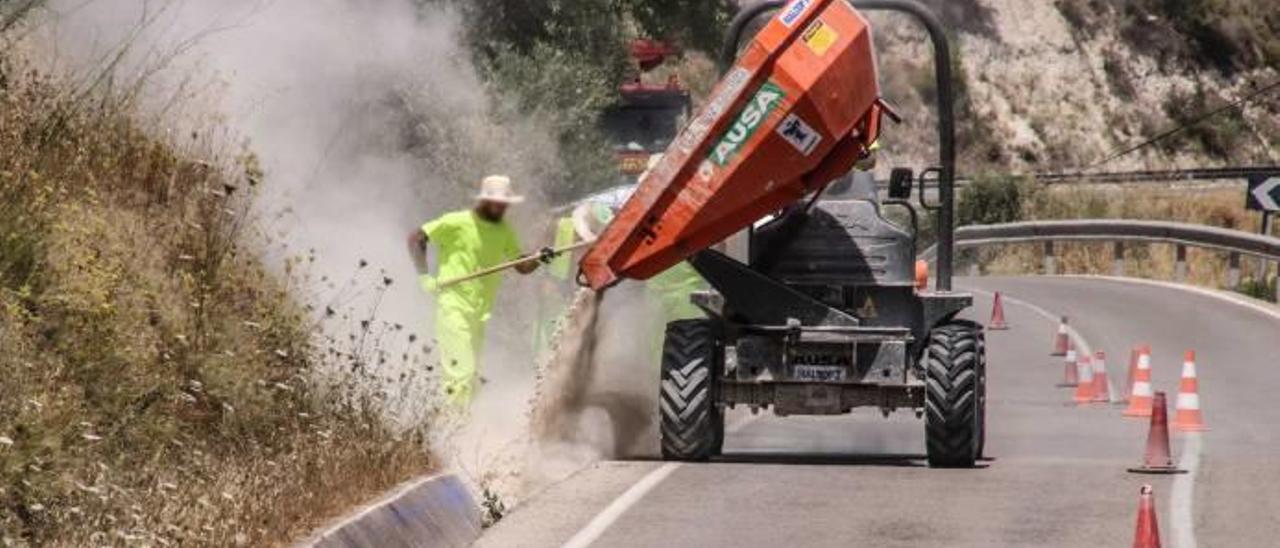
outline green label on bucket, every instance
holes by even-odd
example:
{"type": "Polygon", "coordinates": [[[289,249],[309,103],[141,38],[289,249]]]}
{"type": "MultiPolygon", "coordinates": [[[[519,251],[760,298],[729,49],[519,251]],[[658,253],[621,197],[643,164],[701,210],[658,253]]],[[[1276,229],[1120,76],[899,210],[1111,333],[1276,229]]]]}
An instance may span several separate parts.
{"type": "Polygon", "coordinates": [[[771,81],[767,81],[756,93],[748,103],[729,129],[713,148],[710,155],[711,160],[720,167],[724,167],[732,161],[745,143],[752,137],[763,123],[785,97],[783,90],[771,81]]]}

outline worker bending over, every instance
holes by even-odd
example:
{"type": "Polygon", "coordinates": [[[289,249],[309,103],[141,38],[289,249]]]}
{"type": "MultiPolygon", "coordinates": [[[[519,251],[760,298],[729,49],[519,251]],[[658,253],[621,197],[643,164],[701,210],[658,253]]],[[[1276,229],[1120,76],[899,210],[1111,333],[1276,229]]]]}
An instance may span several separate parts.
{"type": "MultiPolygon", "coordinates": [[[[448,213],[423,225],[409,236],[410,253],[419,272],[421,284],[426,291],[436,293],[436,338],[441,358],[443,387],[447,401],[457,408],[466,408],[471,402],[478,380],[478,358],[483,347],[485,330],[501,280],[499,275],[490,275],[442,286],[438,282],[460,278],[521,257],[520,245],[515,230],[503,219],[508,207],[524,200],[514,193],[510,179],[504,176],[491,176],[484,179],[473,209],[448,213]],[[427,260],[427,248],[430,243],[436,244],[438,265],[435,278],[430,275],[427,260]]],[[[555,256],[545,250],[515,265],[514,269],[522,274],[529,274],[538,268],[539,262],[551,260],[555,256]]]]}

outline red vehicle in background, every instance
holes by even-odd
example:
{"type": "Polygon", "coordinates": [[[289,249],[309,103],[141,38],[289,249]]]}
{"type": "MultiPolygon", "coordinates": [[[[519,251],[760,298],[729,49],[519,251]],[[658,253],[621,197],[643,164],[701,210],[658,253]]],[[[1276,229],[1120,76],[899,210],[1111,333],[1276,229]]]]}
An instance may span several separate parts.
{"type": "Polygon", "coordinates": [[[647,167],[652,156],[664,152],[684,125],[691,111],[691,96],[674,73],[663,82],[653,83],[644,80],[646,76],[679,53],[678,49],[666,43],[652,40],[636,40],[631,45],[630,54],[636,65],[637,73],[633,79],[621,85],[619,89],[621,99],[618,104],[606,110],[600,123],[615,152],[620,174],[618,184],[634,184],[647,167]]]}

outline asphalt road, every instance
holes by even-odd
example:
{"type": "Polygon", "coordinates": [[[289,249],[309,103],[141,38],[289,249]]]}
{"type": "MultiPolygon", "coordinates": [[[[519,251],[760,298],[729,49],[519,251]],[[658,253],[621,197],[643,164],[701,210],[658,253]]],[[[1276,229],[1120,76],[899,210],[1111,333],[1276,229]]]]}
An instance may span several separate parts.
{"type": "MultiPolygon", "coordinates": [[[[1280,542],[1280,505],[1270,486],[1280,479],[1280,319],[1249,307],[1182,289],[1113,280],[1067,278],[961,279],[964,288],[1003,291],[1011,330],[989,333],[989,460],[973,470],[933,470],[923,466],[923,423],[907,412],[884,419],[873,409],[835,418],[781,418],[735,413],[728,421],[738,428],[726,438],[725,457],[711,463],[674,465],[648,460],[600,463],[554,485],[512,512],[479,541],[481,547],[543,547],[572,546],[625,547],[685,546],[728,547],[825,546],[910,547],[921,546],[1122,546],[1132,542],[1138,487],[1146,481],[1155,486],[1164,546],[1273,546],[1280,542]],[[1062,373],[1062,360],[1048,356],[1055,325],[1043,312],[1070,315],[1074,327],[1093,349],[1107,351],[1112,382],[1123,384],[1130,347],[1144,342],[1152,344],[1155,388],[1175,394],[1184,349],[1198,351],[1201,399],[1210,433],[1174,436],[1175,454],[1194,471],[1180,476],[1137,476],[1125,471],[1141,460],[1148,423],[1121,417],[1121,405],[1071,406],[1069,389],[1055,387],[1062,373]]],[[[989,315],[991,299],[980,292],[974,315],[989,315]]]]}

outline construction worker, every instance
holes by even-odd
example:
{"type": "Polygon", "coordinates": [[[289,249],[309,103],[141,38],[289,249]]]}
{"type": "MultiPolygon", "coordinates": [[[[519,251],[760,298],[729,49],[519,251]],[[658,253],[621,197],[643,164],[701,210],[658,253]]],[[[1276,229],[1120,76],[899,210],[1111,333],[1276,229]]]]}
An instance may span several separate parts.
{"type": "MultiPolygon", "coordinates": [[[[550,263],[538,280],[537,299],[537,315],[534,327],[533,352],[539,359],[551,349],[552,341],[558,325],[558,321],[565,311],[568,298],[566,290],[572,270],[571,258],[570,254],[561,254],[550,263]]],[[[564,216],[555,220],[554,225],[553,246],[558,249],[568,247],[578,241],[571,216],[564,216]]]]}
{"type": "MultiPolygon", "coordinates": [[[[523,197],[515,194],[509,177],[496,175],[484,178],[472,209],[448,213],[423,225],[409,236],[410,253],[418,270],[423,289],[436,295],[436,340],[441,358],[443,387],[447,400],[456,408],[466,408],[471,401],[478,381],[477,361],[483,347],[485,330],[501,280],[498,275],[486,276],[442,287],[437,286],[439,281],[456,279],[502,263],[519,259],[522,255],[515,231],[504,219],[508,206],[523,202],[523,197]],[[436,244],[438,262],[436,276],[430,276],[427,261],[427,246],[432,243],[436,244]]],[[[545,249],[513,267],[518,272],[526,275],[536,270],[540,263],[554,259],[554,253],[545,249]]]]}

